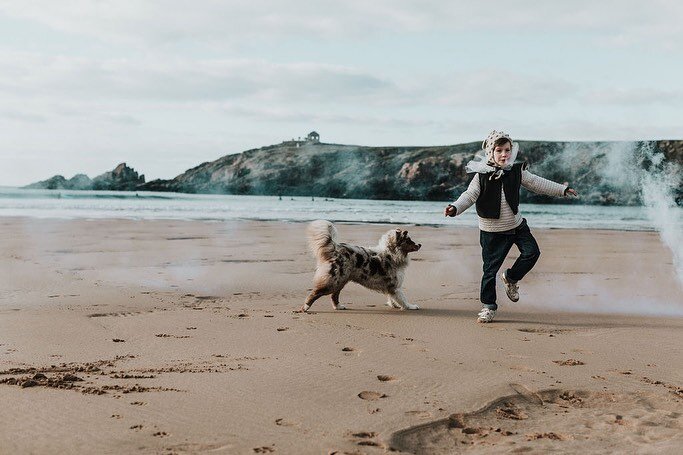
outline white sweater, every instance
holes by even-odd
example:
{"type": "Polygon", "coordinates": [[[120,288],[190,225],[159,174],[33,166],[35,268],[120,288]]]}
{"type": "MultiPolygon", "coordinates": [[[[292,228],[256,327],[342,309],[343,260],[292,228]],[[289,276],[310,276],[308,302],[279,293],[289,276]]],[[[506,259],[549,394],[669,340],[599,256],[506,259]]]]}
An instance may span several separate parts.
{"type": "MultiPolygon", "coordinates": [[[[500,217],[496,219],[478,217],[480,230],[488,232],[501,232],[510,230],[519,226],[522,222],[522,217],[520,209],[515,215],[507,202],[501,184],[501,204],[500,217]]],[[[551,196],[563,196],[567,186],[554,182],[531,173],[527,170],[523,170],[521,185],[528,190],[539,194],[551,196]]],[[[457,211],[456,215],[460,215],[468,208],[475,204],[481,190],[479,180],[479,176],[475,173],[466,191],[462,193],[458,199],[450,205],[455,206],[457,211]]]]}

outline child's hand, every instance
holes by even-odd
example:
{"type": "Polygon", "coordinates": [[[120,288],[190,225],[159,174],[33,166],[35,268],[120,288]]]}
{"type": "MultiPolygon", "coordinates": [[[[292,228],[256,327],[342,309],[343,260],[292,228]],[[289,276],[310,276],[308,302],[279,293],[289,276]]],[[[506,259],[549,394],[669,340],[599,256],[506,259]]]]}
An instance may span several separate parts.
{"type": "Polygon", "coordinates": [[[577,191],[569,187],[567,187],[567,189],[565,191],[565,196],[579,197],[577,191]]]}
{"type": "Polygon", "coordinates": [[[457,216],[456,215],[457,211],[455,207],[452,205],[448,205],[444,210],[444,216],[451,217],[457,216]]]}

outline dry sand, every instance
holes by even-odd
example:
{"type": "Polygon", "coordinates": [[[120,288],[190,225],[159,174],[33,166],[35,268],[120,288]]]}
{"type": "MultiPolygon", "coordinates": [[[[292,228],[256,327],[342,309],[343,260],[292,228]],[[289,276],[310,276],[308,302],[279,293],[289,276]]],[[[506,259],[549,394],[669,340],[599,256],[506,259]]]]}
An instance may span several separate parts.
{"type": "MultiPolygon", "coordinates": [[[[499,291],[501,308],[494,324],[476,324],[481,263],[477,229],[410,227],[411,237],[424,244],[407,270],[406,295],[423,310],[407,312],[386,308],[383,296],[350,284],[340,299],[350,310],[334,312],[327,297],[315,303],[312,314],[296,314],[310,287],[314,265],[305,245],[303,224],[242,222],[216,223],[169,221],[79,221],[2,218],[0,274],[0,453],[196,453],[377,454],[391,451],[410,453],[547,453],[551,451],[601,453],[672,453],[683,445],[683,362],[681,354],[683,294],[674,274],[671,256],[655,233],[634,232],[534,230],[544,255],[521,286],[521,302],[511,305],[499,291]],[[668,317],[616,315],[616,310],[668,312],[668,317]]],[[[359,244],[374,244],[387,225],[339,225],[342,240],[359,244]]]]}

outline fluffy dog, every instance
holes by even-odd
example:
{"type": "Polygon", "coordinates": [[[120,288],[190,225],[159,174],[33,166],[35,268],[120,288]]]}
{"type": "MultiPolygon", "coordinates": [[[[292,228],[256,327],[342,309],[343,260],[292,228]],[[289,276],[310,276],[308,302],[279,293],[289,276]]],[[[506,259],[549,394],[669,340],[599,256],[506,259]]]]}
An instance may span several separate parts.
{"type": "Polygon", "coordinates": [[[340,310],[346,309],[339,301],[340,292],[350,280],[367,288],[386,294],[388,298],[387,305],[394,308],[416,310],[420,308],[416,305],[408,303],[401,289],[405,271],[409,262],[408,253],[418,251],[421,246],[410,239],[407,231],[399,229],[391,230],[382,236],[377,247],[367,248],[338,242],[336,229],[332,223],[322,220],[316,220],[309,225],[307,231],[309,246],[317,259],[317,267],[314,278],[314,287],[300,310],[305,313],[317,299],[325,295],[330,295],[335,309],[340,310]]]}

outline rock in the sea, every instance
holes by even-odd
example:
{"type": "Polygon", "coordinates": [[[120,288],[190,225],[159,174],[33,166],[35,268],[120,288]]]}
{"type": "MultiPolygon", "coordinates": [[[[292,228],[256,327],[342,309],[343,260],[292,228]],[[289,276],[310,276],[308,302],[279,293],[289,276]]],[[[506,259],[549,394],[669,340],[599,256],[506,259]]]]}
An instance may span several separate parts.
{"type": "Polygon", "coordinates": [[[132,168],[127,166],[126,163],[121,163],[112,171],[104,173],[96,177],[92,181],[92,189],[97,190],[124,191],[129,191],[134,190],[145,183],[144,175],[140,175],[132,168]]]}
{"type": "Polygon", "coordinates": [[[53,189],[76,190],[98,190],[121,191],[129,191],[138,189],[145,181],[144,175],[140,175],[132,168],[127,166],[126,163],[120,163],[114,170],[102,174],[91,180],[86,174],[78,174],[67,180],[63,176],[59,175],[54,176],[49,179],[31,184],[23,187],[29,189],[53,189]]]}

